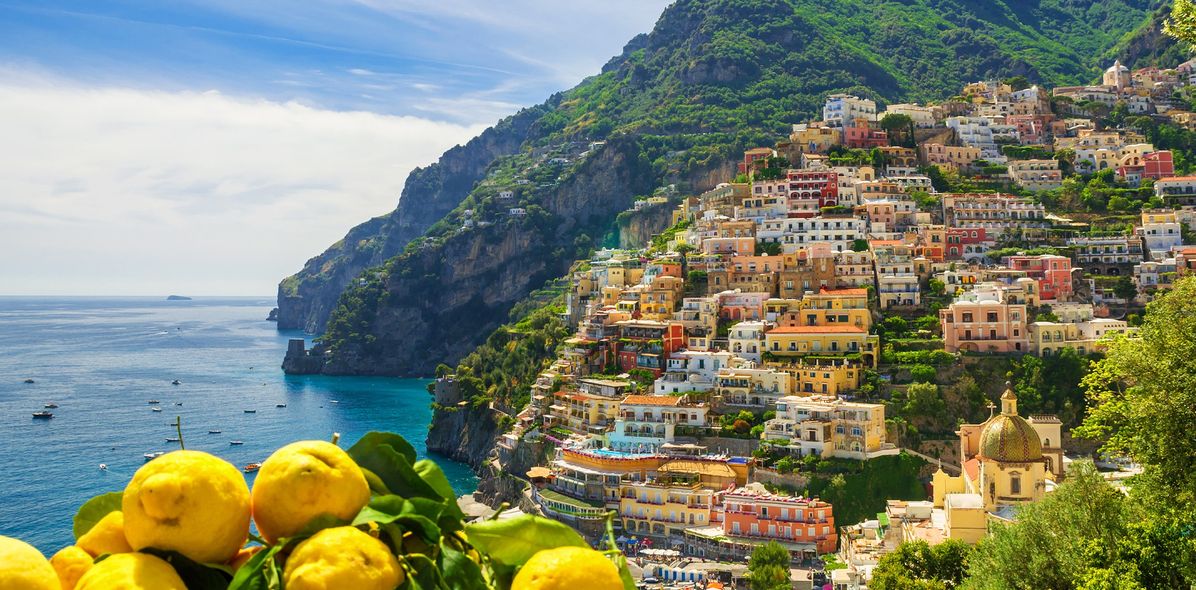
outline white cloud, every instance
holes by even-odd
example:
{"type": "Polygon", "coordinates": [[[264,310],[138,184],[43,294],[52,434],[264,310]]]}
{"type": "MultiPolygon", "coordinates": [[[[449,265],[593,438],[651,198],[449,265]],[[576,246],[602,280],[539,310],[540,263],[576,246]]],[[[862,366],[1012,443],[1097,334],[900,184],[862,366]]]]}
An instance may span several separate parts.
{"type": "Polygon", "coordinates": [[[300,268],[304,261],[343,236],[348,227],[393,209],[408,171],[433,161],[442,151],[477,134],[484,124],[458,125],[419,118],[321,110],[299,104],[240,98],[216,93],[175,93],[92,87],[0,75],[0,124],[0,268],[0,294],[272,294],[278,280],[300,268]]]}

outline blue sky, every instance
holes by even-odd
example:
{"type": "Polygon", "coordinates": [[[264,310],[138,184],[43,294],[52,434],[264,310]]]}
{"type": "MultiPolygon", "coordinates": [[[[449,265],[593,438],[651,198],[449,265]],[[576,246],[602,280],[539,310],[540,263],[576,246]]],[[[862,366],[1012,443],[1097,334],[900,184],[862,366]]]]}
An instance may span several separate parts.
{"type": "Polygon", "coordinates": [[[549,1],[418,0],[152,0],[0,0],[0,171],[0,250],[20,254],[0,256],[0,294],[263,294],[358,222],[393,209],[406,173],[521,107],[534,104],[594,73],[636,33],[649,31],[667,2],[660,0],[549,1]]]}

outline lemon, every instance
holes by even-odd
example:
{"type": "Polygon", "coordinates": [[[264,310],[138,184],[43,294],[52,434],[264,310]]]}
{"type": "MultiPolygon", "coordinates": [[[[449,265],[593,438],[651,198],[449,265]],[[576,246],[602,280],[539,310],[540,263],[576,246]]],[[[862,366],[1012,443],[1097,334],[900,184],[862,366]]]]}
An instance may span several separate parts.
{"type": "Polygon", "coordinates": [[[143,553],[124,553],[110,556],[92,567],[79,581],[74,590],[187,590],[186,586],[170,564],[155,556],[143,553]]]}
{"type": "Polygon", "coordinates": [[[579,547],[561,547],[539,551],[519,570],[513,581],[511,590],[577,590],[583,588],[590,590],[622,590],[624,586],[617,567],[600,552],[591,549],[579,547]]]}
{"type": "Polygon", "coordinates": [[[0,535],[0,588],[7,590],[60,590],[59,580],[54,568],[36,548],[22,541],[0,535]]]}
{"type": "Polygon", "coordinates": [[[125,489],[122,502],[126,538],[134,550],[150,547],[176,551],[193,560],[202,563],[224,563],[233,557],[247,540],[250,517],[250,494],[242,474],[231,464],[209,454],[193,451],[173,451],[141,466],[125,489]]]}
{"type": "Polygon", "coordinates": [[[292,536],[300,532],[316,517],[329,515],[346,522],[352,520],[369,500],[369,487],[361,470],[347,453],[335,445],[324,441],[301,441],[284,446],[272,454],[262,465],[256,478],[252,492],[253,517],[258,529],[266,540],[272,543],[281,538],[292,536]]]}
{"type": "Polygon", "coordinates": [[[64,548],[55,554],[50,561],[57,574],[62,590],[74,590],[78,581],[93,565],[93,557],[78,546],[72,545],[64,548]]]}
{"type": "Polygon", "coordinates": [[[353,527],[335,527],[322,530],[298,545],[288,559],[284,570],[283,585],[287,590],[393,590],[404,581],[405,576],[396,558],[383,542],[353,527]]]}
{"type": "Polygon", "coordinates": [[[126,553],[134,551],[125,537],[124,520],[122,511],[115,511],[106,515],[85,534],[78,539],[76,543],[78,547],[94,557],[104,554],[126,553]]]}

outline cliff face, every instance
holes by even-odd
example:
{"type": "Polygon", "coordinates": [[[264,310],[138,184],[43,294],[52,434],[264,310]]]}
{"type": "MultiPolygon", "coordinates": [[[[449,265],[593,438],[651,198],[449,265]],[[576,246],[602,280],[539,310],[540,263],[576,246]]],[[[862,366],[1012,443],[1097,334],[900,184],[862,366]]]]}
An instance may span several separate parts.
{"type": "Polygon", "coordinates": [[[463,407],[438,408],[434,415],[426,441],[428,450],[470,465],[475,471],[481,468],[501,431],[494,411],[484,407],[475,409],[470,406],[463,407]]]}
{"type": "Polygon", "coordinates": [[[500,122],[462,146],[457,146],[445,152],[437,162],[429,166],[413,170],[407,178],[396,209],[390,214],[372,219],[351,229],[346,237],[306,263],[301,271],[281,281],[278,290],[278,329],[301,329],[313,333],[322,332],[340,294],[350,282],[368,268],[376,266],[399,253],[413,239],[420,236],[433,224],[458,205],[484,175],[488,167],[495,159],[516,152],[534,131],[536,120],[553,104],[552,100],[543,105],[525,110],[500,122]]]}
{"type": "Polygon", "coordinates": [[[345,295],[359,315],[345,318],[329,331],[330,349],[324,369],[325,374],[428,375],[441,362],[452,364],[478,345],[484,337],[504,322],[512,305],[534,288],[566,272],[571,263],[574,240],[584,232],[600,233],[614,216],[632,203],[634,196],[648,191],[655,181],[651,166],[640,160],[640,146],[633,138],[609,141],[540,202],[541,212],[451,234],[442,241],[426,241],[388,263],[374,283],[345,295]]]}
{"type": "Polygon", "coordinates": [[[668,228],[672,216],[673,205],[661,204],[625,215],[621,214],[618,223],[619,249],[644,248],[654,235],[659,233],[668,228]]]}

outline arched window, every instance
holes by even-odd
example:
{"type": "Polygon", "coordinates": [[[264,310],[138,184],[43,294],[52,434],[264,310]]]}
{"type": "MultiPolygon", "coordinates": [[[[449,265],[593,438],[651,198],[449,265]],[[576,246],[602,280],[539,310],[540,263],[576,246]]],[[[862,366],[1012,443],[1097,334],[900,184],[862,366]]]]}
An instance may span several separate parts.
{"type": "Polygon", "coordinates": [[[1012,495],[1021,495],[1021,488],[1020,475],[1016,474],[1012,474],[1010,477],[1010,487],[1012,495]]]}

